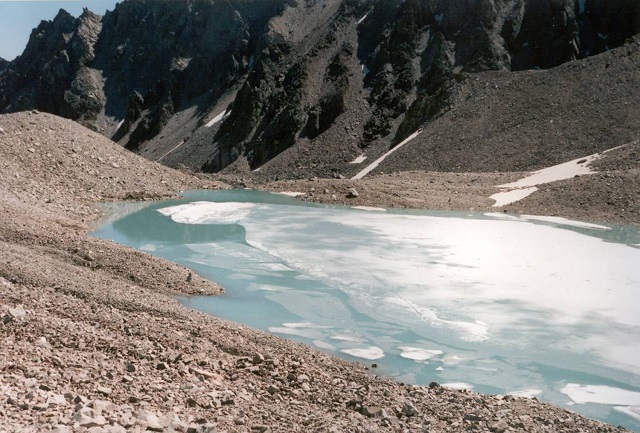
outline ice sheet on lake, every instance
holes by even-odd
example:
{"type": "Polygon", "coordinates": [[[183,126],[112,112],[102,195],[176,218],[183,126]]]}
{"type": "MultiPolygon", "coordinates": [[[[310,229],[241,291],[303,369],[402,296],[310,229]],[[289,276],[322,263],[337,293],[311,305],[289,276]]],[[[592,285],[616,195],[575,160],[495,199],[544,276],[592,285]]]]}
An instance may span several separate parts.
{"type": "Polygon", "coordinates": [[[640,406],[615,406],[614,409],[616,411],[624,414],[637,420],[640,420],[640,406]]]}
{"type": "Polygon", "coordinates": [[[158,212],[171,218],[174,222],[184,224],[235,224],[247,217],[256,205],[249,203],[226,203],[208,202],[202,201],[159,209],[158,212]]]}
{"type": "Polygon", "coordinates": [[[582,385],[573,383],[569,383],[559,391],[568,396],[574,402],[578,404],[594,403],[601,404],[625,406],[640,406],[640,392],[636,392],[618,388],[602,385],[582,385]]]}
{"type": "Polygon", "coordinates": [[[592,229],[599,230],[611,230],[611,227],[596,224],[580,221],[571,220],[561,217],[545,216],[525,215],[521,215],[521,218],[525,220],[533,220],[538,221],[549,222],[561,225],[571,226],[575,227],[592,229]]]}
{"type": "Polygon", "coordinates": [[[352,209],[355,209],[367,211],[385,212],[388,210],[384,208],[365,206],[353,206],[352,209]]]}

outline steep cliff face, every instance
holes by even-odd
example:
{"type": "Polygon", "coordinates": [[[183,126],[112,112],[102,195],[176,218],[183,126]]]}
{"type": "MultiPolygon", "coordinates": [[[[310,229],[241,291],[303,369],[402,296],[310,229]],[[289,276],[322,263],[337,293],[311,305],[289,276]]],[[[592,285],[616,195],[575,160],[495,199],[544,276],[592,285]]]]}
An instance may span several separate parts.
{"type": "MultiPolygon", "coordinates": [[[[510,75],[516,71],[549,69],[621,46],[631,36],[640,32],[640,4],[633,0],[606,2],[591,0],[478,0],[459,2],[440,0],[126,0],[102,18],[86,10],[77,20],[62,10],[51,22],[43,22],[33,32],[24,54],[0,69],[0,112],[36,108],[65,116],[99,131],[132,150],[169,165],[207,171],[260,169],[264,173],[282,176],[331,175],[356,169],[348,163],[361,152],[373,157],[454,109],[477,75],[490,71],[510,75]]],[[[564,81],[567,89],[580,85],[575,77],[550,75],[564,81]]]]}

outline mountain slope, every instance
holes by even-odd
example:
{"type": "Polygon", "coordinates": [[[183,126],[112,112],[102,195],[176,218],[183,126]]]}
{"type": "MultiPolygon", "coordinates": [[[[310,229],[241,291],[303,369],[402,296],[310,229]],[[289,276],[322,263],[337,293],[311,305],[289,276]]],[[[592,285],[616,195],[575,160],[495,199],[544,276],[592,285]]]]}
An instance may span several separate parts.
{"type": "Polygon", "coordinates": [[[637,42],[626,39],[640,31],[640,4],[634,1],[602,2],[591,0],[482,0],[452,3],[442,0],[254,0],[212,1],[126,0],[102,18],[86,10],[77,20],[62,11],[50,22],[43,22],[34,31],[25,52],[0,73],[0,112],[36,108],[74,119],[146,157],[173,166],[207,171],[259,169],[267,177],[352,174],[359,168],[348,163],[363,152],[371,161],[422,127],[426,130],[379,169],[393,170],[420,169],[489,171],[536,168],[540,162],[624,142],[637,134],[637,42]],[[592,56],[623,45],[611,55],[612,63],[592,56]],[[561,114],[564,122],[551,127],[542,121],[561,114]]]}

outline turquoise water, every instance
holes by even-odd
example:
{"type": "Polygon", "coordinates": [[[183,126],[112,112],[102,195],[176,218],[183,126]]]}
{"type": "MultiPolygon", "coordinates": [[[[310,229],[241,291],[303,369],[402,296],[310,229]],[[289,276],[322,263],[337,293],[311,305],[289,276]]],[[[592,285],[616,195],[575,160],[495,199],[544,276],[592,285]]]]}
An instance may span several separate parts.
{"type": "Polygon", "coordinates": [[[451,387],[463,387],[486,393],[532,396],[608,422],[640,431],[640,231],[630,227],[594,225],[555,219],[545,220],[496,214],[359,209],[305,204],[285,196],[245,190],[188,192],[183,199],[165,202],[116,204],[105,207],[106,218],[94,234],[182,264],[223,286],[228,292],[220,297],[184,297],[179,299],[188,306],[299,341],[347,359],[378,366],[375,372],[409,383],[426,384],[435,381],[451,387]]]}

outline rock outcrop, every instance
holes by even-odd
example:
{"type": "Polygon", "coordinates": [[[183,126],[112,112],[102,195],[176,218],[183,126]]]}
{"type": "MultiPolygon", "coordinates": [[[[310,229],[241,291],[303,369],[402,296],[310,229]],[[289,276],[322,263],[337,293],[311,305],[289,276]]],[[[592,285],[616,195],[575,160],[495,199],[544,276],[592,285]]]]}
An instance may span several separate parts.
{"type": "MultiPolygon", "coordinates": [[[[0,111],[8,112],[35,108],[74,119],[146,157],[168,165],[207,171],[260,169],[268,177],[350,174],[355,168],[347,163],[360,154],[376,157],[421,128],[427,127],[460,103],[460,95],[472,92],[479,77],[491,70],[503,74],[499,81],[519,81],[524,92],[548,91],[516,71],[541,70],[540,75],[570,61],[578,61],[589,80],[599,76],[584,59],[624,45],[637,66],[637,47],[627,39],[640,31],[640,4],[633,0],[606,2],[591,0],[478,0],[464,3],[439,0],[233,0],[228,2],[126,0],[102,18],[87,10],[77,19],[61,10],[52,21],[43,21],[33,32],[24,54],[5,66],[0,62],[0,111]]],[[[552,96],[564,104],[583,90],[580,79],[569,72],[547,76],[566,91],[552,96]]],[[[425,146],[422,138],[408,146],[418,153],[425,146]]],[[[516,168],[534,168],[537,160],[529,158],[516,168]]],[[[499,105],[508,105],[513,95],[504,95],[499,105]]],[[[490,164],[475,169],[493,171],[496,167],[490,164]]],[[[627,91],[631,95],[635,81],[630,79],[627,91]]],[[[447,164],[437,168],[451,170],[447,164]]]]}

